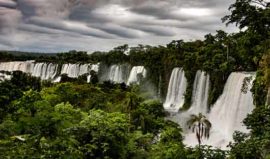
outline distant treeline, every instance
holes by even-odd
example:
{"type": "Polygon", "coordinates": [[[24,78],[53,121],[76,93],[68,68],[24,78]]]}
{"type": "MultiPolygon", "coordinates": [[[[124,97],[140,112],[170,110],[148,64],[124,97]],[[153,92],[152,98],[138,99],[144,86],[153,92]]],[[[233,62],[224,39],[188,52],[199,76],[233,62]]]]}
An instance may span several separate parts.
{"type": "Polygon", "coordinates": [[[7,61],[18,61],[35,60],[41,58],[42,60],[45,56],[46,58],[46,59],[51,57],[56,56],[56,53],[40,53],[28,52],[12,51],[1,51],[0,49],[0,62],[7,61]]]}

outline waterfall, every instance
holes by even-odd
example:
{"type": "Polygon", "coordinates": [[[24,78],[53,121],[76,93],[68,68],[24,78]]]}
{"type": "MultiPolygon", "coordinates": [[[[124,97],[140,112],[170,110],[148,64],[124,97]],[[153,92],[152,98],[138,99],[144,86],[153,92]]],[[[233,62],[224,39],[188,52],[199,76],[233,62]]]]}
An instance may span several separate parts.
{"type": "MultiPolygon", "coordinates": [[[[6,71],[10,72],[15,71],[21,71],[27,73],[31,73],[32,70],[34,65],[33,61],[14,61],[12,62],[1,62],[0,65],[0,71],[6,71]]],[[[4,73],[0,73],[0,81],[6,80],[7,78],[7,80],[11,79],[11,75],[8,75],[4,73]]]]}
{"type": "Polygon", "coordinates": [[[6,71],[10,72],[15,71],[21,71],[26,73],[30,73],[34,65],[33,61],[15,61],[11,62],[1,62],[0,65],[0,71],[6,71]]]}
{"type": "Polygon", "coordinates": [[[47,72],[45,78],[46,80],[50,79],[54,79],[58,73],[58,65],[57,64],[53,64],[51,63],[47,65],[47,72]]]}
{"type": "Polygon", "coordinates": [[[80,69],[80,65],[78,64],[65,64],[62,66],[61,73],[62,74],[67,74],[68,77],[75,78],[79,76],[80,69]]]}
{"type": "Polygon", "coordinates": [[[12,62],[6,62],[0,63],[0,70],[5,71],[10,71],[8,72],[17,71],[21,71],[26,73],[30,73],[32,76],[39,77],[44,80],[54,78],[57,73],[57,65],[44,63],[34,63],[34,61],[16,61],[12,62]]]}
{"type": "MultiPolygon", "coordinates": [[[[254,79],[254,73],[243,73],[237,72],[230,75],[226,83],[222,94],[216,102],[212,107],[212,109],[208,114],[207,104],[208,94],[210,82],[209,79],[210,77],[206,73],[201,71],[197,71],[193,87],[192,104],[189,110],[184,112],[179,112],[176,114],[170,116],[169,119],[178,123],[184,129],[185,137],[184,143],[190,146],[194,146],[198,144],[197,140],[196,135],[189,130],[186,125],[186,122],[189,118],[191,114],[195,114],[202,113],[207,117],[212,124],[212,128],[210,132],[210,139],[203,139],[203,144],[210,145],[224,149],[226,149],[226,147],[232,139],[233,132],[237,130],[243,132],[248,132],[242,121],[254,108],[252,94],[249,89],[252,87],[252,80],[248,82],[247,92],[242,92],[243,82],[246,78],[251,77],[254,79]]],[[[182,89],[176,86],[177,77],[181,76],[179,70],[174,70],[171,76],[168,92],[167,98],[164,106],[166,109],[165,104],[169,107],[171,102],[166,103],[167,101],[177,101],[175,100],[170,100],[177,96],[175,88],[182,89]]],[[[178,103],[182,104],[182,101],[174,102],[174,103],[178,104],[178,103]]]]}
{"type": "Polygon", "coordinates": [[[59,76],[55,78],[52,82],[55,83],[61,82],[61,76],[59,76]]]}
{"type": "Polygon", "coordinates": [[[113,82],[120,83],[125,82],[124,78],[123,69],[121,65],[112,65],[109,70],[108,79],[109,80],[113,82]]]}
{"type": "Polygon", "coordinates": [[[186,125],[186,123],[189,118],[191,114],[196,114],[201,113],[205,115],[206,115],[208,111],[208,98],[210,83],[210,76],[205,72],[203,72],[199,70],[200,71],[197,71],[193,85],[192,98],[191,105],[189,109],[189,110],[182,112],[177,113],[170,116],[169,119],[174,121],[181,125],[183,129],[188,129],[188,127],[186,125]]]}
{"type": "MultiPolygon", "coordinates": [[[[233,132],[237,130],[243,132],[248,132],[246,128],[242,122],[245,117],[252,111],[254,107],[253,102],[252,93],[249,91],[252,85],[252,81],[249,82],[248,89],[246,93],[242,92],[242,88],[244,79],[248,77],[253,77],[254,79],[254,74],[250,73],[242,73],[238,72],[236,73],[232,73],[229,77],[226,83],[222,94],[214,105],[212,109],[209,114],[206,114],[207,117],[212,124],[212,128],[210,132],[210,139],[204,139],[202,144],[210,145],[224,149],[226,149],[226,146],[232,139],[233,132]]],[[[187,130],[186,129],[186,133],[184,142],[188,145],[194,146],[197,145],[196,135],[187,130]]],[[[178,118],[182,118],[179,115],[178,118]]]]}
{"type": "Polygon", "coordinates": [[[184,95],[186,90],[187,84],[187,80],[186,80],[184,72],[182,68],[174,68],[171,75],[168,89],[165,103],[163,104],[165,110],[172,112],[178,112],[179,110],[183,105],[185,100],[184,95]]]}
{"type": "Polygon", "coordinates": [[[36,77],[41,77],[43,73],[43,71],[41,70],[43,70],[47,71],[44,69],[47,69],[43,67],[44,65],[44,63],[37,63],[37,65],[36,63],[32,72],[32,75],[36,77]]]}
{"type": "MultiPolygon", "coordinates": [[[[99,70],[99,64],[94,64],[93,66],[92,64],[90,70],[93,71],[95,71],[97,74],[99,70]]],[[[87,77],[87,83],[90,83],[91,81],[91,75],[90,73],[87,77]]]]}
{"type": "Polygon", "coordinates": [[[0,82],[6,80],[10,80],[11,79],[11,75],[6,75],[8,74],[2,73],[0,71],[0,82]]]}
{"type": "MultiPolygon", "coordinates": [[[[14,61],[12,62],[1,62],[0,65],[0,71],[6,71],[10,72],[15,71],[21,71],[26,73],[30,73],[32,76],[39,77],[43,80],[51,80],[54,82],[60,82],[61,78],[59,75],[58,71],[59,65],[51,63],[34,63],[34,61],[14,61]]],[[[69,77],[76,78],[81,75],[88,73],[92,70],[96,72],[100,71],[99,70],[99,64],[64,64],[61,70],[61,74],[67,74],[69,77]]],[[[5,76],[1,74],[1,79],[5,76]]]]}
{"type": "Polygon", "coordinates": [[[131,85],[129,84],[134,83],[138,84],[139,82],[138,75],[142,75],[143,78],[147,77],[146,76],[146,68],[145,70],[144,66],[134,66],[131,71],[128,79],[127,85],[131,85]]]}
{"type": "Polygon", "coordinates": [[[96,72],[97,74],[99,72],[99,68],[100,64],[99,63],[97,64],[92,64],[91,66],[91,70],[96,72]]]}
{"type": "Polygon", "coordinates": [[[199,113],[206,114],[208,109],[208,98],[210,82],[210,76],[204,72],[203,72],[199,70],[196,74],[193,86],[192,97],[192,104],[189,110],[188,110],[190,113],[197,114],[199,113]]]}
{"type": "Polygon", "coordinates": [[[92,70],[96,72],[98,72],[99,68],[99,64],[94,65],[88,64],[65,64],[62,66],[61,73],[62,74],[66,74],[69,76],[67,77],[76,78],[81,75],[88,73],[92,70]]]}
{"type": "Polygon", "coordinates": [[[55,79],[53,78],[55,78],[57,74],[57,70],[58,66],[57,64],[47,63],[36,63],[34,66],[33,70],[31,72],[32,76],[39,77],[43,80],[55,79]]]}

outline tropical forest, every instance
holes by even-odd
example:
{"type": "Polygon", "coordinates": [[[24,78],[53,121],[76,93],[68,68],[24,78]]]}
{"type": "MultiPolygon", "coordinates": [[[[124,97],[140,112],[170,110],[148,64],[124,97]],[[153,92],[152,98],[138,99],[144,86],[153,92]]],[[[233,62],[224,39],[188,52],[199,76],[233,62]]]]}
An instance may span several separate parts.
{"type": "MultiPolygon", "coordinates": [[[[74,50],[51,53],[46,53],[1,49],[0,54],[0,159],[7,159],[179,159],[270,159],[270,0],[236,0],[229,6],[227,15],[220,18],[224,26],[236,26],[238,31],[233,33],[220,30],[204,35],[203,39],[191,40],[181,39],[173,40],[165,45],[156,45],[140,44],[133,46],[124,43],[106,51],[94,51],[90,53],[86,51],[74,50]]],[[[0,15],[2,1],[0,0],[0,15]]]]}

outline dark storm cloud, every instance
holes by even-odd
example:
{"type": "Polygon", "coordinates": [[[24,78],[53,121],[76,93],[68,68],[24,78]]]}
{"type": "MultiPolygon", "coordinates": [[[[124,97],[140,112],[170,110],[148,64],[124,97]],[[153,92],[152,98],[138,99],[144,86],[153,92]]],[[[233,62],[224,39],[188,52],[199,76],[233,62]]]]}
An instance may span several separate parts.
{"type": "Polygon", "coordinates": [[[139,38],[140,36],[140,32],[141,31],[130,28],[128,28],[123,26],[112,24],[105,24],[101,25],[97,24],[99,25],[92,25],[92,27],[102,30],[110,34],[116,35],[120,37],[127,38],[139,38]]]}
{"type": "Polygon", "coordinates": [[[140,43],[157,44],[164,44],[174,39],[187,39],[202,38],[204,34],[211,32],[215,32],[215,30],[225,28],[221,22],[220,18],[227,14],[227,9],[233,0],[226,1],[222,0],[125,0],[0,0],[0,36],[5,34],[5,38],[0,38],[0,51],[4,47],[12,46],[10,49],[16,48],[26,50],[43,50],[47,51],[72,49],[95,50],[106,50],[120,44],[127,43],[132,45],[140,43]]]}
{"type": "Polygon", "coordinates": [[[9,8],[13,9],[17,7],[17,3],[13,1],[1,0],[0,1],[0,7],[9,8]]]}
{"type": "Polygon", "coordinates": [[[138,30],[140,30],[146,32],[151,33],[155,35],[164,36],[171,36],[175,35],[175,32],[173,31],[168,27],[155,26],[154,24],[153,26],[147,25],[126,25],[126,27],[131,28],[138,30]]]}
{"type": "Polygon", "coordinates": [[[135,7],[130,9],[130,11],[143,15],[146,15],[153,16],[159,19],[175,19],[183,21],[185,21],[189,19],[190,18],[186,16],[176,15],[172,14],[170,11],[171,8],[152,6],[143,6],[141,7],[135,7]]]}
{"type": "Polygon", "coordinates": [[[42,18],[36,17],[34,17],[30,19],[29,18],[28,23],[31,24],[36,25],[40,27],[43,27],[56,30],[63,31],[71,32],[80,34],[90,36],[102,38],[113,38],[113,36],[105,33],[106,32],[101,31],[101,30],[88,27],[86,25],[79,23],[74,23],[66,21],[57,21],[54,19],[42,18]]]}
{"type": "Polygon", "coordinates": [[[20,21],[21,17],[21,13],[20,11],[16,9],[17,4],[14,1],[10,0],[0,0],[0,35],[3,34],[11,34],[15,30],[17,26],[20,21]]]}

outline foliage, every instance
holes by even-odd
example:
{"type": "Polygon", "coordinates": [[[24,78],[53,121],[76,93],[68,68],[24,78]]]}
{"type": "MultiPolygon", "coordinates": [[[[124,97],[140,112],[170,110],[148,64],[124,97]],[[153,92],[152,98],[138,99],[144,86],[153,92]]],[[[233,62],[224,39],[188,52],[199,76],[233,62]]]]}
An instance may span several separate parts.
{"type": "Polygon", "coordinates": [[[1,158],[16,158],[18,157],[23,158],[120,158],[161,158],[165,155],[169,158],[180,152],[181,156],[185,155],[185,149],[182,140],[181,129],[176,125],[164,120],[165,114],[162,105],[159,101],[146,100],[136,94],[138,88],[125,88],[120,85],[105,85],[80,84],[76,83],[61,83],[53,85],[49,87],[45,87],[40,91],[30,89],[30,90],[23,92],[21,96],[13,100],[9,106],[14,110],[7,113],[0,125],[0,154],[1,158]],[[164,148],[168,148],[168,152],[160,153],[155,156],[155,152],[159,152],[164,148]],[[158,138],[160,132],[161,134],[161,139],[158,138]]]}
{"type": "Polygon", "coordinates": [[[186,155],[183,143],[182,142],[183,136],[182,138],[181,132],[182,132],[181,128],[177,125],[171,122],[168,122],[167,125],[163,131],[161,131],[160,136],[159,142],[158,142],[153,146],[150,154],[151,154],[150,158],[157,159],[169,159],[186,158],[186,155]]]}
{"type": "Polygon", "coordinates": [[[10,106],[11,102],[23,96],[23,92],[28,90],[31,89],[36,90],[40,90],[41,88],[41,84],[40,79],[35,77],[31,77],[30,75],[23,73],[19,71],[16,71],[12,73],[12,77],[11,80],[7,80],[3,82],[0,82],[0,121],[9,113],[13,113],[14,111],[14,107],[10,106]]]}
{"type": "Polygon", "coordinates": [[[263,157],[262,155],[261,144],[259,140],[253,139],[248,138],[248,135],[240,132],[235,132],[233,137],[234,139],[234,143],[230,143],[229,146],[231,149],[230,154],[230,158],[233,159],[262,159],[263,157]]]}
{"type": "Polygon", "coordinates": [[[137,129],[141,129],[143,133],[148,133],[148,132],[156,134],[158,134],[159,130],[163,127],[163,119],[165,116],[165,114],[162,103],[158,102],[160,101],[155,101],[151,100],[150,101],[146,101],[140,104],[136,110],[132,112],[132,120],[137,129]]]}
{"type": "Polygon", "coordinates": [[[187,158],[190,159],[225,159],[227,154],[227,152],[223,150],[217,148],[213,148],[213,147],[205,145],[201,145],[200,147],[196,146],[195,148],[187,148],[186,152],[187,154],[187,158]]]}
{"type": "Polygon", "coordinates": [[[223,18],[223,21],[227,21],[227,24],[234,23],[239,26],[240,30],[241,29],[248,26],[248,30],[250,30],[255,34],[259,34],[263,36],[269,36],[269,32],[270,28],[269,29],[270,17],[270,13],[269,11],[270,5],[269,1],[265,0],[236,0],[236,2],[230,6],[231,14],[232,15],[228,15],[223,18]]]}
{"type": "Polygon", "coordinates": [[[212,126],[211,124],[203,114],[202,116],[202,113],[197,114],[199,115],[195,115],[193,114],[191,115],[189,121],[188,119],[187,124],[189,128],[190,129],[191,129],[194,134],[195,131],[197,139],[200,147],[203,136],[205,138],[209,138],[211,126],[212,126]]]}

